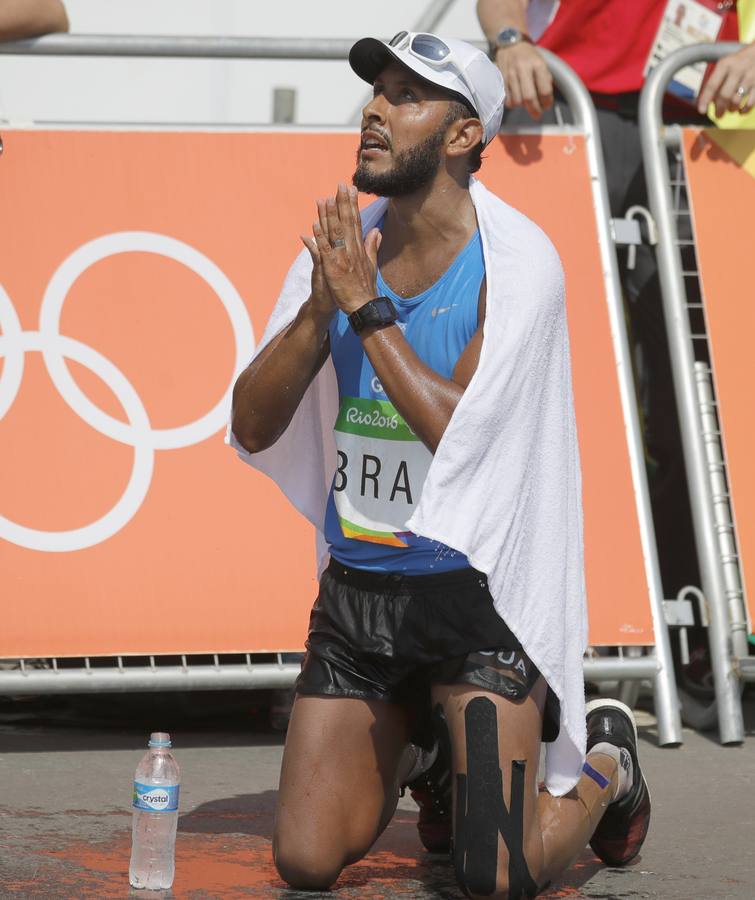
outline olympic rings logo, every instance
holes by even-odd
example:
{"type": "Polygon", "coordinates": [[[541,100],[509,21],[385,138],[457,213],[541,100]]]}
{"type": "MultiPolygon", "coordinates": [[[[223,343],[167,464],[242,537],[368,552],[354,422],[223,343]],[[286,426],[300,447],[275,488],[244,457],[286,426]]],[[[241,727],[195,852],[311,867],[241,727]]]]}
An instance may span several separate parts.
{"type": "Polygon", "coordinates": [[[155,451],[177,449],[197,444],[219,431],[227,422],[233,385],[237,373],[249,362],[255,347],[253,329],[244,303],[233,284],[215,263],[191,246],[176,239],[152,232],[133,231],[108,234],[82,245],[62,263],[50,279],[41,304],[38,331],[23,331],[10,297],[0,284],[0,357],[5,357],[0,379],[0,421],[16,399],[23,377],[25,353],[40,351],[51,380],[67,405],[90,427],[113,440],[134,447],[133,466],[127,486],[118,501],[104,516],[88,525],[67,531],[43,531],[16,524],[0,514],[0,538],[26,548],[51,552],[66,552],[88,548],[111,538],[133,518],[147,495],[152,478],[155,451]],[[133,386],[114,364],[90,346],[59,333],[62,308],[70,288],[90,266],[115,254],[141,252],[162,255],[189,268],[210,286],[226,310],[232,326],[235,345],[234,375],[224,394],[211,410],[193,422],[170,428],[152,428],[145,407],[133,386]],[[66,359],[79,363],[99,377],[112,391],[125,412],[128,423],[118,421],[91,402],[74,381],[66,365],[66,359]]]}

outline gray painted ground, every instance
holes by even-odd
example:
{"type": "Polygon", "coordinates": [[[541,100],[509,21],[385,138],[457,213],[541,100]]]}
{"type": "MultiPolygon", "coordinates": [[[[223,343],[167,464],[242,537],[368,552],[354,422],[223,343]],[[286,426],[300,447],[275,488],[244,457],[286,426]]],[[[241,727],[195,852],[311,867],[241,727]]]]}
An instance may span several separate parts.
{"type": "MultiPolygon", "coordinates": [[[[171,894],[151,893],[151,897],[199,898],[272,897],[293,900],[321,896],[286,891],[271,868],[269,847],[282,738],[268,727],[263,695],[218,695],[79,698],[74,701],[0,699],[0,898],[90,898],[146,896],[128,888],[127,873],[130,838],[130,783],[150,728],[170,728],[183,772],[175,886],[171,894]]],[[[583,898],[661,898],[665,900],[752,900],[755,890],[755,697],[747,703],[749,740],[742,748],[721,748],[712,736],[685,731],[685,745],[677,750],[656,747],[653,715],[640,711],[642,759],[653,796],[653,825],[640,860],[624,870],[604,868],[588,850],[562,881],[543,896],[583,898]]],[[[334,898],[459,898],[447,860],[424,853],[415,834],[416,809],[407,799],[371,855],[340,879],[334,898]]]]}

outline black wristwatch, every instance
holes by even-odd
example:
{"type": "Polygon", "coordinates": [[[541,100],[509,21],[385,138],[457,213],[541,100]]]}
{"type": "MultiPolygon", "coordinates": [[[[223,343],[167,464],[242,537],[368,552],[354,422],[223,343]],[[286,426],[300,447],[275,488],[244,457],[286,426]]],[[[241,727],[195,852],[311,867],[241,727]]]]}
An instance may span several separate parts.
{"type": "Polygon", "coordinates": [[[389,325],[396,322],[398,315],[393,303],[389,297],[379,296],[366,303],[349,315],[349,321],[356,334],[368,327],[389,325]]]}

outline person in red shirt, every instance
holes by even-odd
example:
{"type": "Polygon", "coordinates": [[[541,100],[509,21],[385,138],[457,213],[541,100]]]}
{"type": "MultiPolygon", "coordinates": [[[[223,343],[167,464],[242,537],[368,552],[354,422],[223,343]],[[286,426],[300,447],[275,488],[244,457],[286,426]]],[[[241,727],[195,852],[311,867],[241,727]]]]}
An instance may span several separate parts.
{"type": "MultiPolygon", "coordinates": [[[[560,0],[553,17],[537,41],[537,45],[552,51],[575,69],[600,106],[612,96],[639,92],[644,82],[643,71],[666,5],[663,0],[560,0]]],[[[543,58],[528,35],[528,7],[536,4],[527,0],[479,0],[477,6],[480,23],[494,51],[494,57],[507,85],[507,107],[524,107],[536,119],[553,106],[553,82],[543,58]],[[502,41],[499,35],[513,30],[521,36],[507,35],[502,41]]],[[[755,106],[755,43],[717,62],[697,101],[698,112],[703,115],[712,101],[719,116],[728,110],[747,112],[755,106]]],[[[738,40],[735,2],[716,5],[724,7],[720,40],[738,40]]]]}
{"type": "MultiPolygon", "coordinates": [[[[507,108],[504,125],[528,125],[535,119],[548,124],[570,120],[569,108],[554,92],[553,80],[539,47],[547,48],[569,64],[585,83],[595,103],[604,156],[611,215],[620,219],[632,205],[648,206],[637,115],[645,67],[667,4],[666,0],[510,0],[477,0],[479,22],[490,43],[491,55],[505,78],[507,108]],[[535,44],[528,34],[528,23],[539,19],[544,29],[535,44]]],[[[627,302],[650,476],[649,486],[665,596],[674,596],[683,585],[699,583],[689,502],[656,261],[652,246],[638,246],[633,268],[626,266],[626,252],[619,254],[620,272],[627,302]]],[[[693,106],[667,94],[663,119],[700,124],[711,124],[703,115],[713,103],[717,116],[727,111],[746,113],[755,106],[755,42],[717,61],[693,106]]],[[[718,40],[738,40],[736,2],[698,1],[723,17],[718,40]]],[[[680,237],[691,237],[687,218],[679,218],[680,237]]],[[[684,247],[686,269],[694,265],[694,248],[684,247]]],[[[699,634],[696,655],[707,654],[707,640],[699,634]]],[[[688,679],[692,672],[678,669],[688,679]]]]}

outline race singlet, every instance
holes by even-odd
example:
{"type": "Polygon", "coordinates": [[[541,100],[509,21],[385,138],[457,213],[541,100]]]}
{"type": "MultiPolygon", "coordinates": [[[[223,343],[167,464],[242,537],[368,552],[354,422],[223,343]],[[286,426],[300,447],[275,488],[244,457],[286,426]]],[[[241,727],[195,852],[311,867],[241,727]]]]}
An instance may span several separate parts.
{"type": "MultiPolygon", "coordinates": [[[[331,555],[343,564],[372,571],[417,574],[436,573],[469,566],[466,557],[455,549],[410,532],[406,524],[417,506],[433,456],[392,404],[365,352],[360,338],[352,329],[346,316],[340,310],[334,317],[329,334],[331,355],[337,376],[340,405],[334,433],[338,454],[337,467],[327,504],[324,531],[331,555]]],[[[480,238],[477,232],[440,278],[429,289],[411,298],[396,295],[378,272],[377,292],[392,299],[398,314],[397,325],[420,360],[444,378],[450,379],[459,357],[478,328],[479,293],[485,269],[480,238]]]]}

